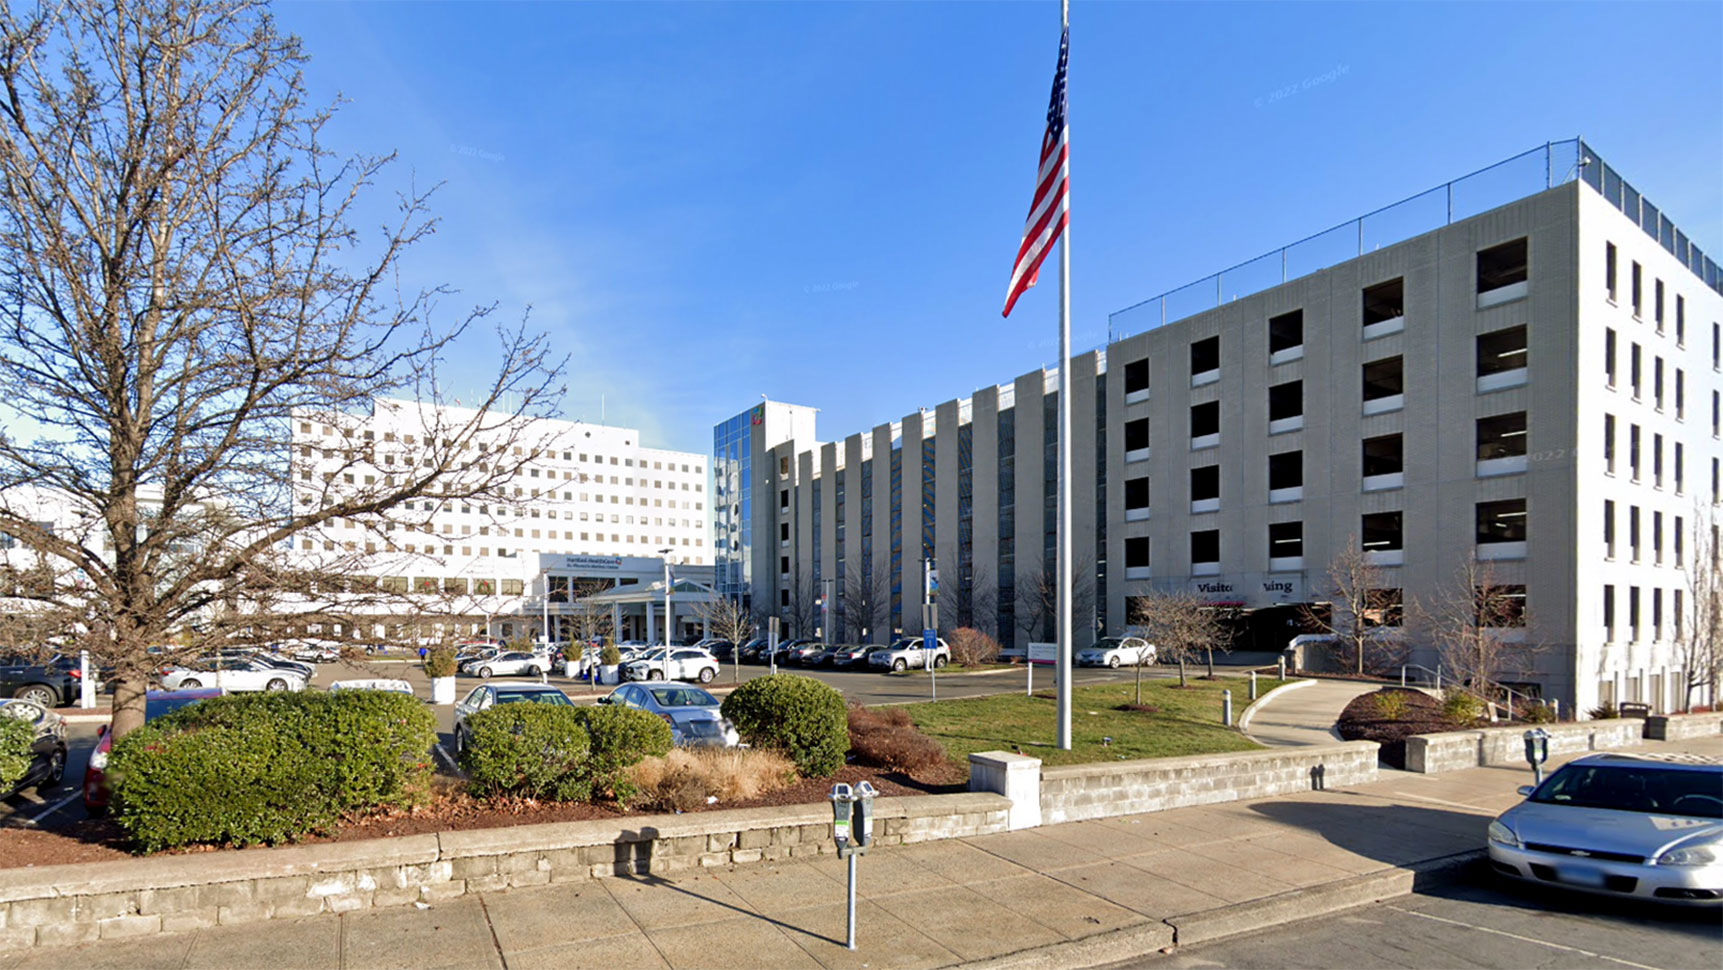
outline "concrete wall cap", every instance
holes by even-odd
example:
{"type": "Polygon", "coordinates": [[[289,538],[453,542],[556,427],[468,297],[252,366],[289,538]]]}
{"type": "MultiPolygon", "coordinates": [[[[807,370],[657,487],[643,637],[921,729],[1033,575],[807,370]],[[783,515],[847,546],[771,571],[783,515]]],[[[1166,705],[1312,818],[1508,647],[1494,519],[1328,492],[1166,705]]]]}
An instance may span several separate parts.
{"type": "Polygon", "coordinates": [[[1071,779],[1161,773],[1185,770],[1213,771],[1235,766],[1253,766],[1278,760],[1290,765],[1349,757],[1374,757],[1380,745],[1372,741],[1352,741],[1333,744],[1269,749],[1201,755],[1044,767],[1041,775],[1047,780],[1071,779]]]}

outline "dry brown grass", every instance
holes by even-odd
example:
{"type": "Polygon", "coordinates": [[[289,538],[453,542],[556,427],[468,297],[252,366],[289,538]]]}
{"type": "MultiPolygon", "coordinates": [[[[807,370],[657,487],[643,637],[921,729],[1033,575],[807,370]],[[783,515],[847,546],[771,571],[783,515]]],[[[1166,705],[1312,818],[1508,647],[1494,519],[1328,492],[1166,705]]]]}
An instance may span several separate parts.
{"type": "Polygon", "coordinates": [[[928,770],[944,764],[947,759],[944,749],[934,740],[917,730],[908,711],[901,707],[867,708],[859,703],[848,706],[848,721],[851,749],[858,762],[890,770],[911,773],[928,770]]]}
{"type": "Polygon", "coordinates": [[[785,788],[796,781],[794,764],[778,752],[764,749],[675,748],[662,758],[647,758],[633,767],[632,778],[639,792],[632,804],[651,810],[686,811],[705,806],[715,798],[719,803],[749,800],[785,788]]]}

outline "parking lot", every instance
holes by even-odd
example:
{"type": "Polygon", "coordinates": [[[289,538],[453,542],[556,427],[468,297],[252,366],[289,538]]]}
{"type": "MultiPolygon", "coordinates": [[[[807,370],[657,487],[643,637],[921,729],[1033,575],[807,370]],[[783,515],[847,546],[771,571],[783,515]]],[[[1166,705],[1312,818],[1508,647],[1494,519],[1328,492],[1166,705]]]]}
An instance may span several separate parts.
{"type": "MultiPolygon", "coordinates": [[[[940,699],[1001,693],[1026,689],[1028,673],[1021,667],[981,671],[944,670],[932,677],[924,671],[890,674],[876,670],[803,669],[791,666],[778,669],[814,677],[841,691],[848,699],[868,705],[921,702],[931,699],[935,688],[940,699]]],[[[65,825],[86,817],[79,794],[85,767],[97,740],[100,721],[93,715],[62,709],[73,718],[67,726],[68,762],[62,783],[47,790],[28,790],[0,802],[0,825],[65,825]]],[[[383,656],[355,662],[340,661],[317,665],[312,689],[326,688],[336,680],[386,678],[406,680],[419,698],[430,698],[430,682],[415,656],[383,656]]],[[[772,673],[767,665],[725,664],[722,674],[706,688],[721,696],[737,684],[772,673]]],[[[615,688],[552,674],[546,680],[564,691],[578,703],[591,703],[615,688]]],[[[1126,681],[1134,676],[1129,669],[1075,668],[1074,684],[1126,681]]],[[[453,707],[448,705],[435,707],[444,759],[452,752],[453,707]]],[[[1033,673],[1036,691],[1053,688],[1052,670],[1038,666],[1033,673]]],[[[475,675],[457,677],[457,700],[484,680],[475,675]]],[[[1176,677],[1172,668],[1146,668],[1144,677],[1176,677]]]]}

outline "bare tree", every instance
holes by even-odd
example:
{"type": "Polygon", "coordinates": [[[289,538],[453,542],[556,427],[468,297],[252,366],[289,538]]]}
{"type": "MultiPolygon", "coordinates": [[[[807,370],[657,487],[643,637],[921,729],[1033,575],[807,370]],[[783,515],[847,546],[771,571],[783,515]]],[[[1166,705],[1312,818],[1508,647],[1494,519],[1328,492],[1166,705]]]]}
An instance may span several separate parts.
{"type": "MultiPolygon", "coordinates": [[[[580,644],[589,644],[596,640],[615,638],[616,634],[613,611],[605,604],[595,602],[592,598],[613,588],[612,581],[600,579],[571,581],[568,596],[569,604],[566,615],[572,640],[580,644]]],[[[577,648],[574,656],[580,656],[577,648]]]]}
{"type": "Polygon", "coordinates": [[[1443,665],[1452,673],[1454,682],[1488,702],[1503,694],[1502,681],[1528,674],[1539,646],[1529,638],[1533,622],[1525,607],[1524,587],[1501,582],[1492,564],[1469,555],[1446,585],[1437,590],[1429,605],[1416,604],[1420,624],[1427,628],[1443,665]]]}
{"type": "Polygon", "coordinates": [[[953,629],[966,627],[997,632],[998,622],[998,597],[997,588],[985,566],[971,562],[968,583],[963,582],[959,560],[954,551],[943,561],[955,564],[948,570],[942,566],[938,596],[942,627],[953,629]]]}
{"type": "MultiPolygon", "coordinates": [[[[1177,662],[1179,669],[1180,687],[1188,686],[1186,664],[1212,648],[1227,635],[1221,616],[1198,596],[1182,591],[1156,591],[1135,599],[1129,620],[1157,650],[1157,660],[1177,662]]],[[[1140,704],[1140,668],[1139,664],[1139,700],[1140,704]]]]}
{"type": "Polygon", "coordinates": [[[814,630],[819,624],[822,611],[819,584],[813,581],[810,567],[797,569],[793,572],[789,591],[789,603],[784,609],[784,616],[795,636],[812,636],[814,630]]]}
{"type": "Polygon", "coordinates": [[[695,614],[715,636],[728,641],[732,644],[733,680],[739,682],[739,666],[742,645],[750,638],[757,627],[755,619],[739,599],[716,596],[704,602],[697,604],[694,610],[695,614]]]}
{"type": "Polygon", "coordinates": [[[1399,624],[1400,604],[1397,592],[1384,587],[1384,574],[1359,546],[1356,535],[1349,535],[1345,544],[1326,567],[1326,587],[1317,593],[1319,599],[1326,600],[1328,608],[1324,610],[1305,606],[1300,609],[1300,618],[1304,626],[1332,637],[1340,644],[1343,662],[1350,662],[1356,674],[1365,675],[1367,668],[1382,666],[1387,660],[1388,641],[1381,637],[1379,627],[1399,624]]]}
{"type": "Polygon", "coordinates": [[[843,600],[849,640],[858,643],[869,643],[884,624],[889,624],[890,590],[888,579],[883,570],[865,570],[860,562],[851,562],[843,582],[843,600]]]}
{"type": "Polygon", "coordinates": [[[10,498],[0,499],[0,530],[51,563],[54,582],[13,588],[51,623],[77,629],[99,662],[114,668],[116,737],[142,724],[144,691],[159,660],[148,648],[176,642],[196,651],[263,624],[251,605],[275,589],[309,589],[330,564],[294,565],[285,552],[298,537],[347,524],[383,532],[381,514],[408,500],[492,497],[539,450],[525,438],[528,420],[554,412],[561,367],[548,362],[543,339],[499,326],[496,374],[464,408],[443,410],[437,363],[490,314],[482,307],[443,327],[430,319],[440,292],[402,292],[397,278],[404,251],[433,230],[425,192],[400,197],[393,222],[368,238],[355,224],[389,157],[336,158],[320,139],[331,112],[306,107],[300,42],[279,32],[264,6],[242,0],[167,0],[157,3],[67,2],[0,9],[0,378],[0,398],[17,418],[0,435],[0,497],[28,483],[63,497],[85,524],[53,530],[10,498]],[[419,424],[410,465],[383,466],[380,443],[350,438],[314,460],[289,450],[296,422],[332,421],[391,396],[421,403],[404,406],[419,424]]]}
{"type": "Polygon", "coordinates": [[[1684,710],[1692,710],[1695,695],[1702,692],[1713,710],[1717,709],[1719,680],[1723,672],[1723,546],[1719,534],[1719,518],[1713,505],[1705,509],[1695,508],[1688,543],[1692,557],[1680,572],[1685,584],[1683,602],[1673,611],[1675,627],[1674,645],[1682,666],[1684,710]]]}
{"type": "MultiPolygon", "coordinates": [[[[1027,637],[1051,640],[1057,619],[1058,575],[1055,561],[1045,557],[1030,570],[1018,573],[1015,619],[1017,626],[1027,637]]],[[[1092,601],[1095,587],[1095,570],[1093,556],[1079,553],[1074,557],[1072,570],[1073,636],[1081,640],[1087,631],[1075,621],[1080,615],[1077,605],[1092,601]]],[[[1073,649],[1080,648],[1074,642],[1073,649]]]]}

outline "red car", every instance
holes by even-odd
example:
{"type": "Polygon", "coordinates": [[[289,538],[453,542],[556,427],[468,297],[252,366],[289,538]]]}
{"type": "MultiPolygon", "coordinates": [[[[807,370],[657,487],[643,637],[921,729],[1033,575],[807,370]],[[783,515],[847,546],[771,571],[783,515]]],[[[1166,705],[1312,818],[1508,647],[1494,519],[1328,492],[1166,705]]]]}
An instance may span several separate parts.
{"type": "MultiPolygon", "coordinates": [[[[108,808],[109,792],[105,773],[112,742],[110,724],[100,727],[97,744],[89,759],[83,782],[83,800],[87,813],[92,816],[103,815],[108,808]]],[[[145,722],[169,712],[209,698],[221,696],[224,692],[216,688],[200,688],[174,691],[151,691],[146,694],[145,722]]]]}

